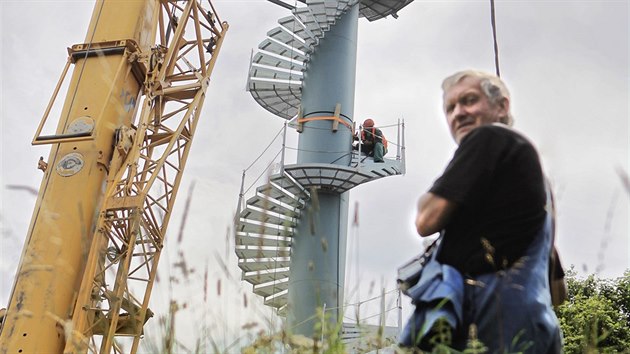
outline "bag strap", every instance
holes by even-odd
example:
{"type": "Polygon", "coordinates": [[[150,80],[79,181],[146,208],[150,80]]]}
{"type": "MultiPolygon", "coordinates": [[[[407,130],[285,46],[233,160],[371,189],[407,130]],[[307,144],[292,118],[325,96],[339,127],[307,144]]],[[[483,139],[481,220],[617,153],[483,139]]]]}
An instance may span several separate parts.
{"type": "Polygon", "coordinates": [[[428,262],[428,259],[437,257],[437,255],[441,249],[442,241],[445,231],[441,230],[439,235],[425,250],[424,254],[428,262]]]}
{"type": "Polygon", "coordinates": [[[422,273],[424,266],[432,259],[436,257],[438,252],[440,249],[440,243],[439,242],[443,235],[443,230],[439,237],[434,240],[423,252],[398,268],[397,284],[400,290],[406,295],[408,295],[407,290],[415,285],[418,281],[422,273]]]}
{"type": "Polygon", "coordinates": [[[564,272],[555,243],[556,233],[556,215],[555,200],[550,186],[550,182],[545,177],[545,188],[547,196],[547,212],[551,214],[551,244],[549,258],[549,282],[552,304],[553,306],[557,306],[563,303],[568,297],[568,291],[564,272]]]}

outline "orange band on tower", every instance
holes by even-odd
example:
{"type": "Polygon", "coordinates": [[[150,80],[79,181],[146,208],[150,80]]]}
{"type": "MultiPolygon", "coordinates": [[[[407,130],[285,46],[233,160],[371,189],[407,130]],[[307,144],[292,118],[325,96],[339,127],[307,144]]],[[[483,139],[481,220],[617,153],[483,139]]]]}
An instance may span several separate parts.
{"type": "Polygon", "coordinates": [[[327,120],[336,121],[346,126],[350,129],[352,130],[350,123],[338,117],[332,116],[321,116],[319,117],[300,118],[296,121],[299,123],[302,123],[310,121],[323,120],[327,120]]]}

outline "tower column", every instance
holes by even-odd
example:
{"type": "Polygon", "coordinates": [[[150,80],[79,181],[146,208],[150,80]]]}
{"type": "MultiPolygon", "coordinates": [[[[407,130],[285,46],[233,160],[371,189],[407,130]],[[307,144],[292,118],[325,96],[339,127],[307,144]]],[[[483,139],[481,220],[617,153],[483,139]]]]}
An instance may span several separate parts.
{"type": "MultiPolygon", "coordinates": [[[[321,40],[317,49],[311,56],[304,78],[301,106],[303,118],[311,118],[321,116],[332,116],[337,104],[341,106],[340,118],[351,125],[353,119],[355,88],[359,4],[356,4],[346,12],[321,40]]],[[[299,138],[297,163],[329,163],[348,166],[351,160],[351,151],[352,131],[340,123],[338,131],[332,131],[330,121],[324,120],[315,120],[304,123],[304,129],[299,138]]]]}
{"type": "MultiPolygon", "coordinates": [[[[319,309],[326,309],[326,326],[334,326],[342,314],[347,232],[348,194],[328,192],[324,189],[319,189],[309,203],[300,221],[292,244],[288,299],[288,327],[292,333],[311,337],[316,334],[315,325],[323,320],[317,316],[319,309]]],[[[329,117],[333,115],[336,105],[340,104],[340,117],[348,126],[340,123],[337,130],[333,132],[331,120],[308,120],[303,123],[303,131],[299,136],[297,164],[322,163],[349,166],[351,161],[352,124],[354,103],[359,5],[356,4],[346,12],[320,41],[318,48],[311,56],[304,78],[301,107],[303,118],[329,117]]]]}

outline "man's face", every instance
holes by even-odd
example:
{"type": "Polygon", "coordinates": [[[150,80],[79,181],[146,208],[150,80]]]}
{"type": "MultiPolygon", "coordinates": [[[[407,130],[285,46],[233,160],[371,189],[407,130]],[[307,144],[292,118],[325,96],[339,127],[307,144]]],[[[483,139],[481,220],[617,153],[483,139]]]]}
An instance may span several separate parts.
{"type": "Polygon", "coordinates": [[[483,125],[491,124],[499,121],[500,117],[507,115],[507,111],[509,107],[509,101],[505,98],[497,104],[491,104],[488,98],[481,89],[480,84],[481,79],[473,77],[467,77],[462,80],[448,89],[444,96],[444,109],[451,134],[457,144],[472,130],[483,125]]]}

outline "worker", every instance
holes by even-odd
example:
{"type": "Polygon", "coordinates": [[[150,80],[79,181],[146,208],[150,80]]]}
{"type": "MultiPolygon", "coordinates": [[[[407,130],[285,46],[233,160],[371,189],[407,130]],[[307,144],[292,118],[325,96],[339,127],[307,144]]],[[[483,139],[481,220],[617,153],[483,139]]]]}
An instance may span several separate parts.
{"type": "Polygon", "coordinates": [[[464,278],[463,316],[461,327],[454,329],[451,346],[456,350],[464,350],[471,333],[492,353],[518,352],[533,353],[561,353],[561,336],[557,318],[552,308],[548,279],[549,256],[552,245],[551,217],[546,206],[551,195],[546,189],[539,156],[533,145],[525,136],[511,128],[513,120],[510,110],[510,95],[504,83],[495,75],[470,70],[456,73],[443,81],[443,107],[450,132],[458,147],[444,172],[420,199],[415,223],[418,233],[424,237],[444,230],[437,260],[458,270],[464,278]]]}
{"type": "MultiPolygon", "coordinates": [[[[360,141],[361,151],[367,155],[373,157],[374,162],[380,163],[384,162],[383,157],[387,152],[387,141],[380,129],[376,128],[372,119],[366,119],[364,122],[360,131],[360,141]]],[[[354,137],[355,143],[353,147],[356,151],[359,146],[358,142],[359,138],[356,134],[354,137]]]]}

